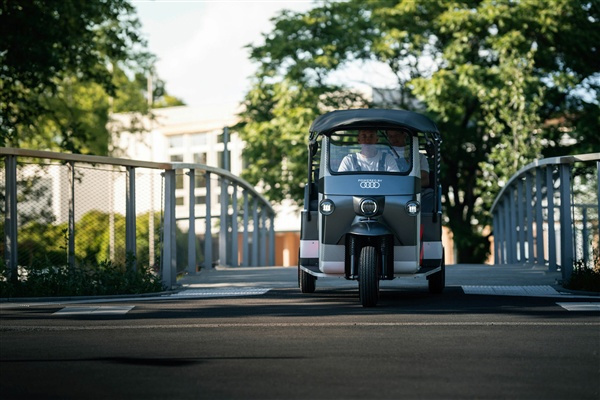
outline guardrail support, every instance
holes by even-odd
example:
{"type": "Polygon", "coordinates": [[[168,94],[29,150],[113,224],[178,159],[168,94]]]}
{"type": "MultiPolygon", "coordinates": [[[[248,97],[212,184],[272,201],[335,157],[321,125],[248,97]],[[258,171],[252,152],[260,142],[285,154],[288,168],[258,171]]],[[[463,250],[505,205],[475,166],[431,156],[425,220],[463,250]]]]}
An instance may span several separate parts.
{"type": "Polygon", "coordinates": [[[238,209],[237,188],[237,184],[233,184],[232,204],[232,208],[231,235],[231,265],[236,268],[239,264],[238,249],[238,209]]]}
{"type": "Polygon", "coordinates": [[[243,224],[244,228],[243,235],[243,258],[242,265],[245,267],[249,266],[250,259],[249,256],[250,245],[249,244],[249,205],[248,194],[247,190],[243,190],[243,224]]]}
{"type": "Polygon", "coordinates": [[[550,271],[557,271],[556,248],[555,228],[554,211],[554,192],[553,169],[551,165],[546,168],[546,191],[547,209],[548,217],[547,215],[548,235],[548,262],[550,271]]]}
{"type": "Polygon", "coordinates": [[[69,210],[68,221],[68,250],[67,259],[69,268],[74,269],[75,267],[75,187],[75,171],[74,162],[70,162],[68,163],[70,170],[69,178],[70,188],[69,210]]]}
{"type": "Polygon", "coordinates": [[[204,267],[208,269],[212,268],[213,257],[212,256],[212,231],[211,208],[211,189],[210,172],[205,172],[206,188],[206,197],[205,206],[206,210],[205,227],[205,248],[204,267]]]}
{"type": "Polygon", "coordinates": [[[536,187],[535,204],[536,214],[535,218],[536,222],[536,242],[537,262],[540,266],[545,264],[544,251],[543,214],[542,201],[543,200],[542,187],[543,180],[542,173],[542,169],[538,168],[536,169],[535,178],[536,187]]]}
{"type": "Polygon", "coordinates": [[[187,273],[191,275],[196,275],[196,246],[195,223],[195,169],[190,169],[187,173],[189,180],[189,201],[188,224],[188,258],[187,273]]]}
{"type": "Polygon", "coordinates": [[[135,168],[130,166],[126,167],[128,178],[126,188],[126,255],[128,260],[132,263],[131,265],[134,271],[136,270],[136,209],[135,205],[136,201],[135,189],[136,185],[135,178],[135,168]]]}
{"type": "Polygon", "coordinates": [[[175,189],[176,187],[175,170],[166,170],[164,173],[165,187],[164,200],[165,198],[164,211],[163,235],[162,270],[162,278],[163,284],[169,288],[173,287],[176,282],[176,224],[175,201],[175,189]]]}
{"type": "Polygon", "coordinates": [[[12,155],[6,155],[5,160],[5,240],[5,260],[9,273],[9,279],[15,284],[18,280],[18,271],[17,226],[17,167],[16,156],[12,155]]]}
{"type": "Polygon", "coordinates": [[[561,246],[561,268],[563,280],[566,281],[570,280],[573,270],[573,229],[571,195],[571,166],[567,164],[561,164],[559,172],[560,176],[560,197],[561,201],[560,208],[561,246]]]}

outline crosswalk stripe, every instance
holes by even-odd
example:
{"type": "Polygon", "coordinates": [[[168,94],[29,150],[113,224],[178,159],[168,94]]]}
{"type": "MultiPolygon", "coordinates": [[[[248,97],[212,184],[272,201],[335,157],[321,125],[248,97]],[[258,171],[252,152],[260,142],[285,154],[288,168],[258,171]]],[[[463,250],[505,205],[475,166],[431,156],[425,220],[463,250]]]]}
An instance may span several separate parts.
{"type": "Polygon", "coordinates": [[[91,307],[77,306],[74,307],[65,307],[60,310],[56,311],[53,315],[58,315],[62,316],[69,315],[119,315],[126,314],[136,306],[93,306],[91,307]]]}
{"type": "Polygon", "coordinates": [[[567,302],[563,303],[555,303],[565,309],[569,311],[600,311],[600,302],[567,302]]]}

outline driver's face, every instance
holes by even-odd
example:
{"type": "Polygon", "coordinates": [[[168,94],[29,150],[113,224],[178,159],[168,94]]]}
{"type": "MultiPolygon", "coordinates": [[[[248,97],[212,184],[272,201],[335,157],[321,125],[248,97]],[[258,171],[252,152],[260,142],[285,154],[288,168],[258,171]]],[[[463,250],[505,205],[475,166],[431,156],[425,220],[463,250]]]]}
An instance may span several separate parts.
{"type": "Polygon", "coordinates": [[[401,147],[406,145],[406,139],[408,135],[408,133],[404,131],[394,130],[388,130],[387,132],[390,143],[394,146],[396,146],[401,147]]]}
{"type": "Polygon", "coordinates": [[[358,135],[358,143],[361,144],[376,144],[378,140],[377,132],[374,130],[359,130],[358,135]]]}

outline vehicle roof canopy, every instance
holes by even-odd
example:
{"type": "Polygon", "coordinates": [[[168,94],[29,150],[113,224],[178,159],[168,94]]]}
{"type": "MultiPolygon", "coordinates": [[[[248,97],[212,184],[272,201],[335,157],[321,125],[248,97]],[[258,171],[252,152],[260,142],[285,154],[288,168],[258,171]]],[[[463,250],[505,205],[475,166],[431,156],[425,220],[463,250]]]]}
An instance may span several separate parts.
{"type": "Polygon", "coordinates": [[[375,126],[383,128],[389,127],[391,129],[401,127],[408,128],[414,132],[418,132],[431,133],[439,135],[439,131],[435,123],[427,117],[418,113],[404,110],[394,109],[352,109],[350,110],[339,110],[330,112],[317,117],[310,128],[310,133],[318,135],[328,135],[335,131],[351,129],[364,128],[375,126]]]}

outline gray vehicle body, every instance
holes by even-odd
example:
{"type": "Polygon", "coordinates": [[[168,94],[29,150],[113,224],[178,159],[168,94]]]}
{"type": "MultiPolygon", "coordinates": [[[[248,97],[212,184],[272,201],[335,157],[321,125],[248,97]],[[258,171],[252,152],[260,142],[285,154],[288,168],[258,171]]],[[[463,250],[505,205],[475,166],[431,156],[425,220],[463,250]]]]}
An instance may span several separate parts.
{"type": "Polygon", "coordinates": [[[335,276],[360,281],[358,264],[363,246],[372,246],[374,250],[378,280],[389,280],[403,276],[425,275],[435,277],[435,284],[430,286],[431,292],[440,292],[445,284],[444,253],[441,238],[441,189],[439,178],[441,138],[436,125],[422,114],[401,110],[358,109],[329,112],[316,119],[310,129],[308,171],[308,180],[305,190],[304,208],[301,213],[301,231],[298,272],[300,286],[303,292],[313,292],[316,277],[335,276]],[[377,130],[379,139],[376,146],[383,163],[384,157],[406,158],[406,165],[395,171],[341,171],[340,162],[346,154],[359,151],[360,147],[356,142],[356,132],[361,129],[377,130]],[[400,155],[391,146],[386,132],[397,129],[410,132],[410,139],[400,155]],[[421,186],[421,157],[428,157],[430,172],[427,209],[422,209],[424,192],[421,186]]]}

